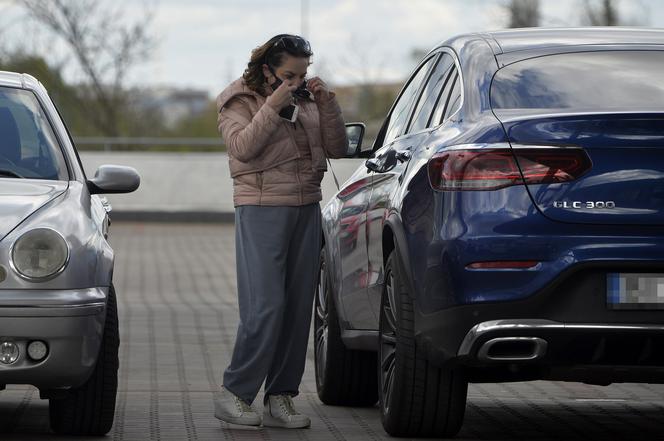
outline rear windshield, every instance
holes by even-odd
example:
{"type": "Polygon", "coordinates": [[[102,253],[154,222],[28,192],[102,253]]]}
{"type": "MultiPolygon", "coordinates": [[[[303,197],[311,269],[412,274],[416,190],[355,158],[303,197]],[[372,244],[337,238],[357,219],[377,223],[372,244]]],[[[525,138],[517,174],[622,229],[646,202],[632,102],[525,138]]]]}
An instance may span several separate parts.
{"type": "Polygon", "coordinates": [[[0,179],[17,178],[57,180],[68,180],[69,176],[64,157],[62,151],[44,111],[34,94],[30,91],[4,87],[0,87],[0,179]]]}
{"type": "Polygon", "coordinates": [[[664,112],[664,51],[630,51],[624,50],[557,54],[525,60],[510,65],[498,71],[493,81],[491,89],[491,101],[493,109],[561,111],[655,111],[664,112]]]}

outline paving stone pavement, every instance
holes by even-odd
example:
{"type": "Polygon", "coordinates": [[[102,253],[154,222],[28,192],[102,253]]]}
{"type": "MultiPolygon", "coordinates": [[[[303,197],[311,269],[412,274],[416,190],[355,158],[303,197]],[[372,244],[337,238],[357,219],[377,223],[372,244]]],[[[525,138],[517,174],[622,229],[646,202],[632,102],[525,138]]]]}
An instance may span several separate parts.
{"type": "MultiPolygon", "coordinates": [[[[234,269],[234,238],[232,225],[115,223],[111,228],[111,243],[116,251],[115,285],[118,295],[121,326],[120,380],[115,426],[105,439],[116,441],[145,440],[381,440],[389,438],[382,429],[378,410],[374,408],[347,408],[322,405],[316,395],[311,344],[300,395],[295,399],[296,406],[312,417],[312,428],[303,430],[249,429],[228,428],[219,423],[212,415],[212,395],[229,360],[238,321],[234,269]]],[[[464,426],[457,438],[461,440],[550,440],[664,439],[664,385],[625,384],[602,387],[571,383],[539,382],[471,385],[464,426]]],[[[49,433],[47,402],[39,399],[37,390],[27,386],[9,386],[0,396],[0,440],[67,440],[49,433]]],[[[260,394],[255,403],[263,403],[260,394]]]]}

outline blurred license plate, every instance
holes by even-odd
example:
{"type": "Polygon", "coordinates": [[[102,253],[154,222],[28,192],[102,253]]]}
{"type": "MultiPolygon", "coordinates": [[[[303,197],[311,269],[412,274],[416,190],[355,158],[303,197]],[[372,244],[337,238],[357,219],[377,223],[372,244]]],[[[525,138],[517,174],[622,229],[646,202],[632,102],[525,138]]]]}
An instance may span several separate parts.
{"type": "Polygon", "coordinates": [[[607,305],[609,309],[642,309],[651,310],[664,309],[664,273],[607,273],[607,305]]]}

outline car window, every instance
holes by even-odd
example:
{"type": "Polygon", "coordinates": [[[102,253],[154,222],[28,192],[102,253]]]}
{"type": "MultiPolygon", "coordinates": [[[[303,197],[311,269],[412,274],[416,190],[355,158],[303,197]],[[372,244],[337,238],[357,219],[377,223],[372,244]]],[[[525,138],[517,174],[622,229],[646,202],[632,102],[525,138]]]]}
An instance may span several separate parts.
{"type": "MultiPolygon", "coordinates": [[[[87,178],[84,167],[79,154],[78,150],[76,149],[76,145],[69,129],[66,124],[62,124],[68,137],[69,141],[74,148],[73,150],[81,172],[85,180],[87,180],[87,178]]],[[[63,118],[61,113],[58,108],[54,102],[52,102],[53,107],[57,113],[60,120],[64,122],[64,118],[63,118]]]]}
{"type": "Polygon", "coordinates": [[[391,113],[389,122],[386,129],[383,145],[390,142],[402,134],[409,117],[413,102],[417,96],[417,92],[429,69],[433,63],[436,57],[431,57],[428,61],[421,65],[418,71],[412,76],[410,81],[399,98],[391,113]]]}
{"type": "Polygon", "coordinates": [[[450,117],[458,110],[461,100],[461,78],[457,75],[454,82],[452,90],[450,94],[450,98],[447,107],[446,105],[444,116],[442,122],[446,121],[450,117]]]}
{"type": "Polygon", "coordinates": [[[426,128],[433,109],[447,77],[451,69],[454,65],[454,61],[451,55],[443,53],[423,90],[421,97],[413,114],[414,115],[408,132],[416,132],[426,128]]]}
{"type": "Polygon", "coordinates": [[[0,138],[2,142],[0,146],[0,178],[17,177],[34,179],[67,180],[69,176],[66,163],[62,151],[44,111],[34,94],[30,91],[5,87],[0,87],[0,138]]]}
{"type": "Polygon", "coordinates": [[[456,67],[451,69],[449,74],[445,81],[445,83],[437,102],[429,124],[431,126],[435,126],[441,123],[445,114],[445,111],[450,103],[450,97],[456,85],[458,75],[456,67]]]}
{"type": "Polygon", "coordinates": [[[536,112],[567,112],[571,109],[581,112],[634,111],[645,112],[650,111],[661,112],[664,99],[664,51],[656,50],[611,50],[556,54],[523,60],[504,67],[497,72],[491,85],[491,102],[493,110],[513,110],[522,113],[529,111],[536,112]]]}

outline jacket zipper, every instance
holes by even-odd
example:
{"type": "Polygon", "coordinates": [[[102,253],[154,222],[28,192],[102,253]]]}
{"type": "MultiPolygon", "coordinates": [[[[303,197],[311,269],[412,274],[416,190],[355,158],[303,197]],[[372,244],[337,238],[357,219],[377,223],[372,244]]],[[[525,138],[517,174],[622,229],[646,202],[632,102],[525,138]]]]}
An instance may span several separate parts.
{"type": "Polygon", "coordinates": [[[287,126],[287,131],[297,154],[297,159],[301,158],[301,154],[299,149],[294,135],[292,131],[294,129],[292,128],[287,126]]]}
{"type": "Polygon", "coordinates": [[[299,174],[301,161],[299,158],[296,162],[296,179],[298,187],[299,200],[300,206],[303,202],[303,190],[299,174]]]}
{"type": "Polygon", "coordinates": [[[257,173],[257,178],[259,190],[259,205],[262,204],[263,184],[263,172],[261,171],[257,173]]]}

